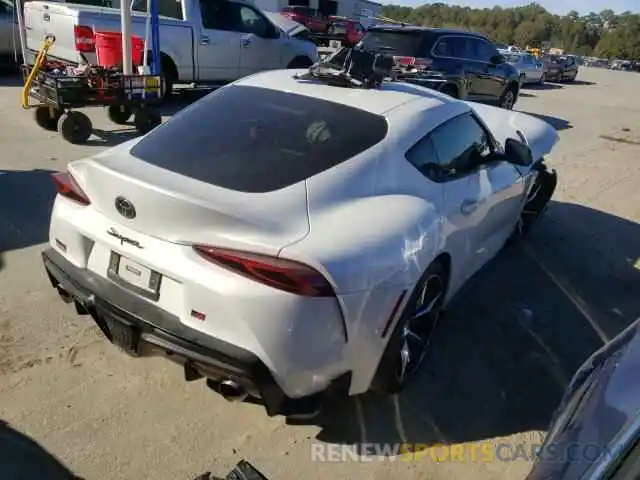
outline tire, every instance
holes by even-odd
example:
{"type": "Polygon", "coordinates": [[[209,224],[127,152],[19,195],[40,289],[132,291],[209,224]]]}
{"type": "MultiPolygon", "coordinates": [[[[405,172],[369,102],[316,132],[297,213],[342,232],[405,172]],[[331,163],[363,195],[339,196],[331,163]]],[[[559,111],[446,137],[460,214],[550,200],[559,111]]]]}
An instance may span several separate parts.
{"type": "Polygon", "coordinates": [[[499,100],[499,107],[508,110],[512,110],[516,102],[517,98],[516,94],[517,90],[511,84],[503,93],[499,100]]]}
{"type": "Polygon", "coordinates": [[[524,203],[518,223],[513,236],[517,238],[521,237],[528,233],[536,222],[543,216],[557,186],[557,176],[555,172],[547,169],[546,165],[542,163],[538,163],[534,168],[538,171],[534,184],[531,188],[524,203]]]}
{"type": "Polygon", "coordinates": [[[308,68],[312,66],[313,62],[307,57],[295,57],[289,64],[286,69],[293,69],[308,68]]]}
{"type": "Polygon", "coordinates": [[[139,133],[143,135],[149,132],[156,127],[161,124],[162,119],[160,113],[153,109],[147,108],[141,108],[135,113],[134,118],[134,123],[136,128],[139,133]]]}
{"type": "Polygon", "coordinates": [[[39,126],[45,130],[50,131],[57,131],[58,120],[63,113],[58,109],[53,107],[45,106],[38,106],[34,112],[34,117],[35,121],[39,126]]]}
{"type": "Polygon", "coordinates": [[[125,105],[119,104],[121,105],[110,105],[108,108],[108,116],[110,120],[114,123],[118,125],[126,125],[132,114],[131,108],[125,105]]]}
{"type": "Polygon", "coordinates": [[[394,394],[399,392],[409,385],[420,369],[441,315],[446,294],[448,276],[445,268],[441,262],[436,261],[427,268],[410,297],[389,339],[372,383],[372,389],[383,394],[394,394]],[[427,305],[431,307],[428,311],[420,313],[427,305]]]}
{"type": "Polygon", "coordinates": [[[64,139],[73,144],[83,144],[88,140],[92,133],[93,129],[91,121],[87,115],[77,111],[72,111],[62,115],[58,120],[57,129],[64,139]]]}

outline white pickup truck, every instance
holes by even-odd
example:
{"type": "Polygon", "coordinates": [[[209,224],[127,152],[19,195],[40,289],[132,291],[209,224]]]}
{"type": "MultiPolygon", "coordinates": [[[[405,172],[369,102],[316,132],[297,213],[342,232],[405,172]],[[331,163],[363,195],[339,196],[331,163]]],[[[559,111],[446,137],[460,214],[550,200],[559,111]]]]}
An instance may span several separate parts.
{"type": "MultiPolygon", "coordinates": [[[[265,12],[249,4],[233,0],[159,0],[161,67],[169,93],[174,83],[223,84],[263,70],[307,67],[318,60],[316,45],[304,39],[305,27],[276,13],[265,12]]],[[[49,52],[50,57],[71,63],[96,63],[93,31],[121,31],[120,9],[77,4],[40,1],[25,2],[25,24],[28,50],[39,50],[46,34],[53,34],[57,40],[49,52]]],[[[144,39],[146,16],[146,0],[134,0],[132,7],[132,33],[144,39]]]]}

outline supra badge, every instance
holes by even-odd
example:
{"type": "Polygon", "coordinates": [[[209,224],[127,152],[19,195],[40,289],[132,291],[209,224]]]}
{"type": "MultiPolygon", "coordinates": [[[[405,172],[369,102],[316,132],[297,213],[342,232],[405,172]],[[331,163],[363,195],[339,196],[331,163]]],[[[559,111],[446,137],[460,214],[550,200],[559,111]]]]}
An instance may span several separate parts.
{"type": "Polygon", "coordinates": [[[139,242],[130,238],[124,236],[119,233],[112,227],[106,232],[110,235],[120,240],[122,245],[126,243],[134,246],[138,248],[144,248],[139,242]]]}
{"type": "Polygon", "coordinates": [[[115,200],[115,207],[118,212],[124,217],[128,219],[132,219],[136,217],[136,211],[133,203],[124,197],[118,196],[115,200]]]}

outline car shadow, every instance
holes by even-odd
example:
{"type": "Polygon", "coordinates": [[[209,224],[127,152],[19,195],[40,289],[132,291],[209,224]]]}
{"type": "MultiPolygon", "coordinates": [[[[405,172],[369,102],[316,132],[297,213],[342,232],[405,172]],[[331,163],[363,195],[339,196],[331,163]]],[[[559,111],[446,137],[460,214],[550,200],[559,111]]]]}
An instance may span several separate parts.
{"type": "Polygon", "coordinates": [[[174,115],[184,108],[206,96],[216,88],[202,88],[176,88],[173,92],[171,98],[158,107],[163,116],[170,116],[174,115]]]}
{"type": "Polygon", "coordinates": [[[535,84],[527,85],[525,88],[532,90],[550,90],[561,89],[565,87],[561,84],[553,83],[546,82],[542,84],[535,84]]]}
{"type": "Polygon", "coordinates": [[[56,191],[50,175],[54,171],[37,169],[35,170],[0,170],[0,253],[8,251],[27,247],[45,242],[48,236],[50,214],[56,191]]]}
{"type": "Polygon", "coordinates": [[[524,91],[520,91],[518,96],[521,97],[525,97],[534,98],[537,96],[535,95],[524,91]]]}
{"type": "Polygon", "coordinates": [[[53,480],[83,480],[75,475],[50,453],[35,441],[24,434],[11,427],[7,422],[0,420],[0,468],[2,480],[38,480],[42,479],[53,480]]]}
{"type": "Polygon", "coordinates": [[[640,254],[637,242],[640,224],[578,205],[554,202],[543,219],[525,240],[508,247],[467,283],[451,304],[433,339],[419,379],[399,395],[391,397],[370,393],[352,399],[332,400],[312,424],[322,427],[316,438],[325,442],[351,445],[365,443],[428,445],[472,442],[526,432],[545,430],[569,380],[586,358],[603,344],[603,339],[590,322],[607,338],[611,338],[640,315],[636,293],[640,287],[640,271],[632,266],[640,254]]]}
{"type": "Polygon", "coordinates": [[[597,83],[595,82],[579,80],[576,79],[571,82],[567,83],[570,85],[584,86],[588,86],[597,85],[597,83]]]}
{"type": "Polygon", "coordinates": [[[23,80],[21,76],[16,72],[16,70],[9,67],[2,67],[0,70],[0,87],[14,87],[23,85],[23,80]]]}
{"type": "Polygon", "coordinates": [[[573,128],[570,122],[564,119],[557,117],[537,113],[529,112],[521,112],[538,118],[548,123],[552,126],[558,131],[565,130],[573,128]]]}
{"type": "MultiPolygon", "coordinates": [[[[171,117],[183,109],[205,96],[213,90],[210,88],[200,88],[196,89],[177,89],[172,95],[170,99],[159,105],[155,105],[150,107],[159,112],[164,117],[171,117]]],[[[132,119],[125,124],[124,128],[120,128],[113,130],[94,129],[92,137],[84,143],[84,145],[102,147],[112,147],[141,136],[135,127],[132,119]]]]}

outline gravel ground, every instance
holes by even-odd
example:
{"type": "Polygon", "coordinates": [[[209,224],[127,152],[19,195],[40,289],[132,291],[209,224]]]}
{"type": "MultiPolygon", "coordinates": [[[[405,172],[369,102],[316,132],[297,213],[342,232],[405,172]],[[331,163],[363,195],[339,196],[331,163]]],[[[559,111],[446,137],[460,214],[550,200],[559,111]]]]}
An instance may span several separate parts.
{"type": "Polygon", "coordinates": [[[561,140],[549,163],[560,172],[559,188],[548,213],[526,243],[508,249],[473,279],[453,304],[419,383],[395,399],[368,395],[334,405],[312,425],[287,425],[283,418],[268,418],[259,406],[231,404],[208,391],[203,382],[183,383],[181,369],[159,359],[133,360],[106,343],[91,322],[57,299],[44,274],[39,254],[46,239],[53,190],[47,172],[63,169],[66,163],[132,137],[131,129],[111,126],[100,109],[89,112],[99,133],[85,146],[73,146],[36,126],[29,112],[20,111],[20,83],[9,75],[0,77],[0,388],[0,440],[0,470],[4,479],[19,467],[37,472],[37,478],[62,479],[74,474],[87,479],[192,479],[203,472],[226,473],[241,457],[252,461],[272,480],[329,478],[378,479],[523,478],[531,465],[523,454],[513,461],[492,461],[469,454],[480,442],[531,447],[540,442],[552,412],[574,370],[590,353],[640,315],[638,288],[640,284],[640,188],[640,98],[637,94],[638,74],[582,68],[579,83],[526,90],[516,108],[543,118],[559,129],[561,140]],[[418,462],[386,459],[313,462],[313,448],[375,442],[457,445],[464,458],[448,462],[445,449],[427,452],[418,462]]]}

